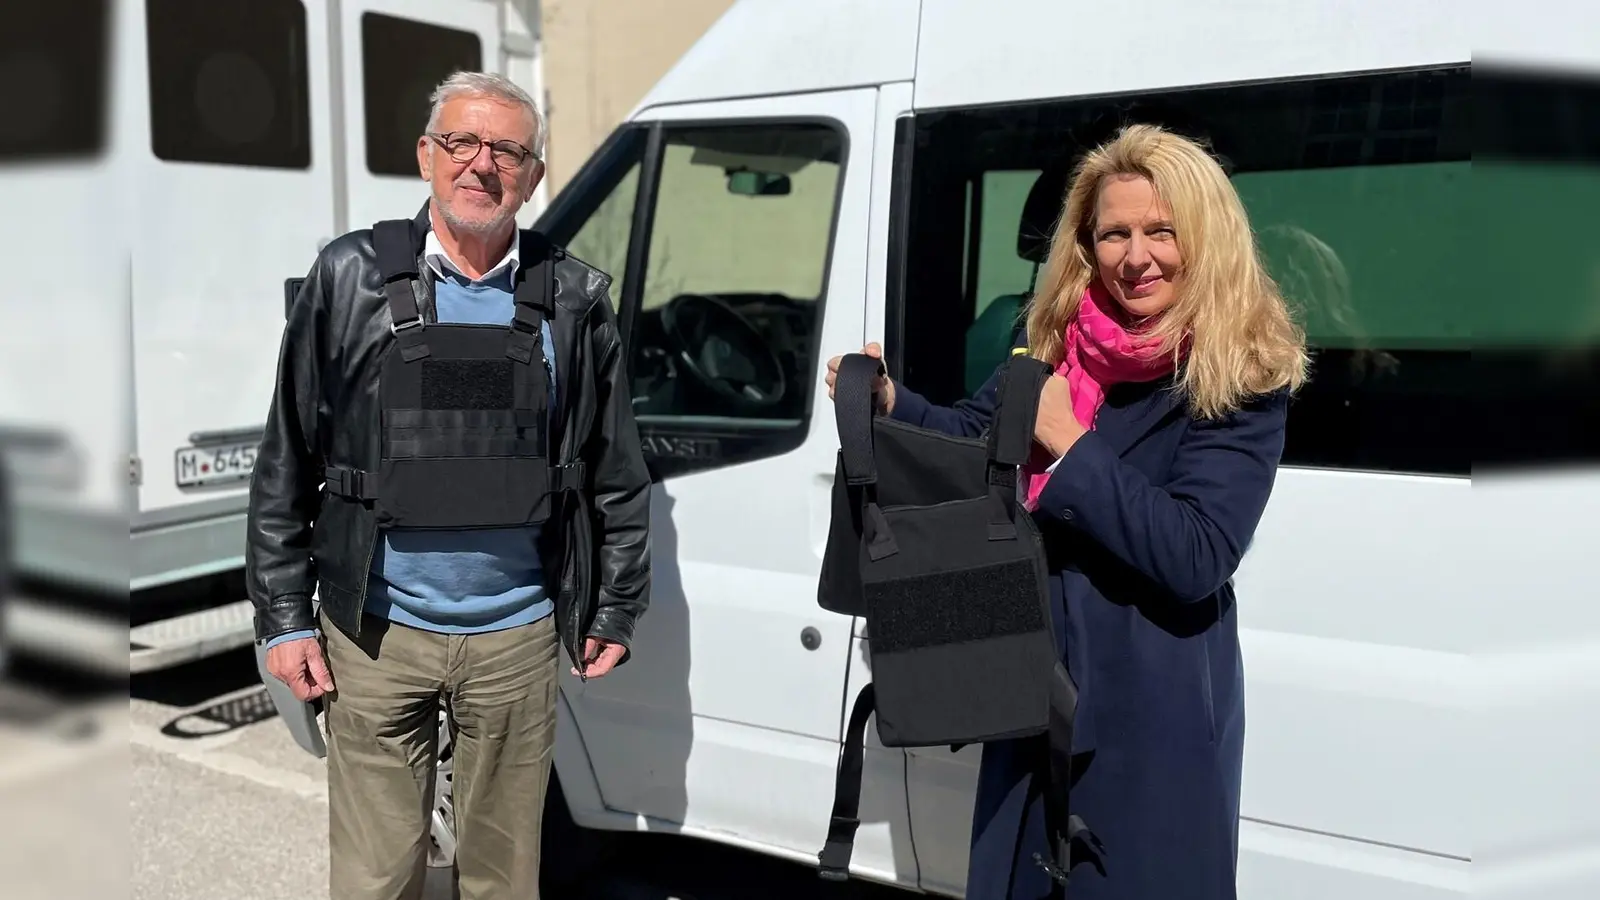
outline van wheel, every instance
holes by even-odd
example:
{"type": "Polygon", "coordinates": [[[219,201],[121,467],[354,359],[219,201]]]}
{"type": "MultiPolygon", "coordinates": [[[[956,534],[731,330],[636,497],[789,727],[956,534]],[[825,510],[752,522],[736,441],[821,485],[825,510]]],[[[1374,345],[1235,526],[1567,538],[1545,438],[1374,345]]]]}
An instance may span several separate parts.
{"type": "MultiPolygon", "coordinates": [[[[584,882],[614,856],[617,836],[609,832],[599,832],[581,828],[572,819],[558,776],[552,767],[550,772],[541,832],[540,874],[542,891],[553,891],[575,887],[584,882]]],[[[453,741],[446,712],[441,706],[439,726],[439,746],[435,776],[434,800],[430,820],[427,865],[431,868],[451,868],[455,863],[457,843],[453,795],[453,741]]]]}
{"type": "Polygon", "coordinates": [[[441,704],[439,716],[438,747],[435,776],[434,797],[430,819],[427,865],[431,868],[448,868],[454,866],[457,846],[453,793],[453,741],[446,712],[441,704]]]}
{"type": "Polygon", "coordinates": [[[540,872],[541,892],[553,895],[564,893],[587,883],[592,886],[593,876],[615,856],[617,834],[582,828],[573,821],[557,774],[552,767],[547,790],[541,833],[540,872]]]}

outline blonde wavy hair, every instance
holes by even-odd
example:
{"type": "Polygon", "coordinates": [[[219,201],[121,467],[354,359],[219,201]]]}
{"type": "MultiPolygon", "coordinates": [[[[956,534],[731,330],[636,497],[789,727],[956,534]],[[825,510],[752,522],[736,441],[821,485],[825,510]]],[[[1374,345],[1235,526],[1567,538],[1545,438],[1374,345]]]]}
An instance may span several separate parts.
{"type": "Polygon", "coordinates": [[[1309,364],[1303,329],[1292,319],[1282,294],[1263,264],[1242,202],[1220,164],[1199,143],[1156,126],[1136,123],[1122,129],[1113,139],[1091,150],[1077,166],[1027,313],[1028,354],[1055,365],[1062,359],[1065,332],[1091,279],[1098,277],[1093,238],[1093,219],[1102,182],[1113,175],[1139,175],[1151,181],[1158,196],[1170,206],[1183,266],[1175,279],[1178,299],[1142,335],[1161,339],[1172,349],[1177,367],[1177,387],[1195,416],[1215,418],[1235,410],[1249,398],[1286,387],[1296,391],[1305,381],[1309,364]]]}

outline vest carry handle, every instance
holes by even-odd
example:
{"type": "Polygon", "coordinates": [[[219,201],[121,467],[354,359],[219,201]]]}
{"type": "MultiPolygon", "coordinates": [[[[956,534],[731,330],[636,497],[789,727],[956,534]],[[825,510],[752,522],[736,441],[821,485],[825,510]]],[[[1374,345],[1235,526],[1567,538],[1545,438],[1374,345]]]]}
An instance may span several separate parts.
{"type": "Polygon", "coordinates": [[[882,361],[864,354],[855,353],[842,356],[836,376],[835,389],[835,413],[846,482],[857,487],[875,484],[877,477],[873,456],[872,420],[875,414],[872,392],[876,378],[886,373],[882,361]]]}

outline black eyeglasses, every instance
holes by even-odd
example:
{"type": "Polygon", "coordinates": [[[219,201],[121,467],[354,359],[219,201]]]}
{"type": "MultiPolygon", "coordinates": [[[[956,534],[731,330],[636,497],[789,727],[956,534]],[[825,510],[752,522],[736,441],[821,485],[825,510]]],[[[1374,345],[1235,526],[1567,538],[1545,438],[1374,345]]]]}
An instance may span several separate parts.
{"type": "Polygon", "coordinates": [[[451,132],[443,134],[431,133],[427,135],[441,145],[455,162],[464,163],[472,161],[478,154],[482,146],[489,146],[494,161],[499,168],[506,170],[516,169],[535,156],[533,152],[519,143],[511,140],[485,141],[475,134],[468,132],[451,132]]]}

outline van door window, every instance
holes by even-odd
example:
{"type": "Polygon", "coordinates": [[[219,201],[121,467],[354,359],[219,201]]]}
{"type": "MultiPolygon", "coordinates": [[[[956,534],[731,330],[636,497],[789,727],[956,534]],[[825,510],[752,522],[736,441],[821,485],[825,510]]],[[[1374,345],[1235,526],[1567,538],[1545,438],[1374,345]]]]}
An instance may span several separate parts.
{"type": "Polygon", "coordinates": [[[627,295],[631,387],[637,416],[649,447],[670,449],[657,459],[659,476],[783,453],[804,440],[819,352],[817,345],[842,173],[844,134],[831,124],[773,124],[666,128],[662,136],[647,245],[638,284],[627,295]]]}
{"type": "Polygon", "coordinates": [[[641,161],[636,158],[626,165],[622,175],[597,204],[591,214],[566,244],[567,250],[580,259],[613,276],[609,297],[614,310],[619,307],[625,286],[626,266],[636,202],[641,161]]]}
{"type": "Polygon", "coordinates": [[[635,213],[648,132],[647,128],[627,124],[613,133],[591,156],[567,184],[561,187],[535,226],[574,257],[606,273],[612,279],[608,292],[612,307],[619,310],[626,285],[628,256],[634,231],[635,213]]]}
{"type": "Polygon", "coordinates": [[[807,122],[700,125],[623,125],[557,196],[536,225],[575,256],[611,275],[610,295],[627,345],[631,395],[648,457],[657,478],[783,454],[804,442],[819,362],[819,338],[846,147],[844,131],[837,123],[807,122]]]}

